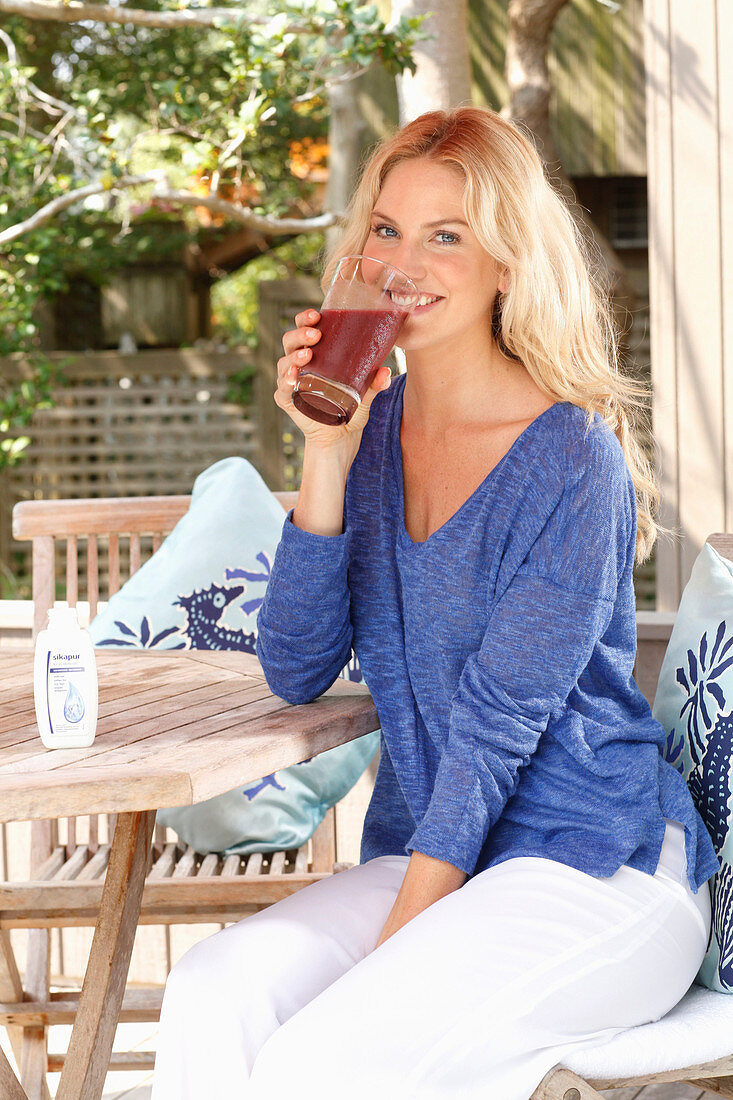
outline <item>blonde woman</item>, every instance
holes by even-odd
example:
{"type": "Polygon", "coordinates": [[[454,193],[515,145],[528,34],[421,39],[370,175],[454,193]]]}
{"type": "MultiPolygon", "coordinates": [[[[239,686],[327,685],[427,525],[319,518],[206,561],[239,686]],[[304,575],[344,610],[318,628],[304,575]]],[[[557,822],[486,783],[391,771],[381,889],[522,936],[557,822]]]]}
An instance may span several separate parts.
{"type": "Polygon", "coordinates": [[[272,691],[295,704],[311,701],[331,685],[354,647],[379,710],[383,733],[379,771],[364,827],[360,865],[310,887],[196,946],[172,971],[164,1002],[153,1100],[251,1098],[526,1100],[547,1072],[574,1052],[667,1013],[690,987],[705,953],[710,925],[709,877],[719,868],[714,849],[681,775],[661,757],[664,735],[632,678],[635,649],[634,562],[646,559],[656,537],[657,486],[631,427],[644,392],[619,373],[608,305],[592,275],[578,231],[524,134],[491,111],[468,108],[423,115],[374,151],[355,195],[342,243],[327,267],[326,278],[340,255],[361,251],[400,268],[416,282],[422,298],[400,334],[408,372],[391,381],[385,367],[349,425],[328,428],[302,417],[290,401],[296,372],[319,339],[317,312],[302,313],[284,340],[276,400],[306,435],[302,485],[296,509],[287,519],[259,622],[259,654],[272,691]]]}

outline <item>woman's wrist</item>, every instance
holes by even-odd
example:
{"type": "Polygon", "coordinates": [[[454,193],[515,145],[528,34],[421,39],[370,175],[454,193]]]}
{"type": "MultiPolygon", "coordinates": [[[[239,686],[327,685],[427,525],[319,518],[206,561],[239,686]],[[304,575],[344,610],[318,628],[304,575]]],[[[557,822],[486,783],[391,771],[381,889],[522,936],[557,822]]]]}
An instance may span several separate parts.
{"type": "Polygon", "coordinates": [[[341,442],[326,445],[306,439],[303,458],[301,486],[293,517],[294,525],[313,534],[328,536],[341,535],[343,528],[343,509],[346,479],[354,457],[353,445],[347,447],[341,442]]]}
{"type": "Polygon", "coordinates": [[[434,858],[418,851],[412,851],[405,881],[406,889],[410,889],[414,896],[418,895],[429,904],[461,887],[467,881],[467,874],[448,862],[434,858]]]}
{"type": "Polygon", "coordinates": [[[463,886],[468,877],[466,873],[452,865],[414,850],[411,854],[406,874],[377,944],[378,946],[411,920],[437,901],[463,886]]]}

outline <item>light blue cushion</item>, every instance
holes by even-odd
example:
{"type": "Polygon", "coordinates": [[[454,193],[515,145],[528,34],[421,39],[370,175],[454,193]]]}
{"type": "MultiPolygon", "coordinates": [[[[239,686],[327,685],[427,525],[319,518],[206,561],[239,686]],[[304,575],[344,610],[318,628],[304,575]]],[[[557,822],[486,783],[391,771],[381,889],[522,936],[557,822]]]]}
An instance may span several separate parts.
{"type": "MultiPolygon", "coordinates": [[[[218,462],[199,475],[194,485],[189,510],[157,551],[110,600],[89,626],[94,646],[169,649],[230,649],[254,653],[257,613],[261,604],[286,515],[253,466],[244,459],[233,457],[218,462]]],[[[160,810],[157,821],[172,828],[199,852],[232,852],[271,851],[297,847],[306,842],[330,808],[350,790],[374,755],[380,741],[378,731],[198,805],[160,810]]],[[[342,674],[353,680],[363,679],[355,658],[342,674]]]]}
{"type": "Polygon", "coordinates": [[[713,990],[733,993],[733,834],[731,830],[731,796],[733,777],[733,564],[706,543],[696,560],[682,598],[661,670],[652,713],[667,731],[665,756],[684,776],[721,861],[721,868],[711,881],[713,915],[711,941],[696,981],[713,990]]]}

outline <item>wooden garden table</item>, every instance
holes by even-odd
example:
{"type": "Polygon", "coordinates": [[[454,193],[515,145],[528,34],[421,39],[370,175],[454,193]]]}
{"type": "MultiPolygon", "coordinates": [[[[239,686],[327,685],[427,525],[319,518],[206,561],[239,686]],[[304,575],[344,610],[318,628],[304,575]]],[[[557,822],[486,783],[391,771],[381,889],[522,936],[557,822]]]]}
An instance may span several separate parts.
{"type": "MultiPolygon", "coordinates": [[[[315,703],[292,707],[270,693],[256,657],[240,653],[205,651],[98,651],[100,714],[95,743],[89,749],[45,750],[38,735],[33,704],[32,653],[0,650],[0,822],[104,813],[118,814],[101,904],[79,1004],[56,1100],[97,1100],[101,1097],[124,991],[148,863],[156,809],[203,801],[374,730],[378,725],[376,709],[364,686],[341,680],[315,703]]],[[[0,1095],[5,1100],[27,1100],[26,1094],[0,1049],[0,1095]]]]}

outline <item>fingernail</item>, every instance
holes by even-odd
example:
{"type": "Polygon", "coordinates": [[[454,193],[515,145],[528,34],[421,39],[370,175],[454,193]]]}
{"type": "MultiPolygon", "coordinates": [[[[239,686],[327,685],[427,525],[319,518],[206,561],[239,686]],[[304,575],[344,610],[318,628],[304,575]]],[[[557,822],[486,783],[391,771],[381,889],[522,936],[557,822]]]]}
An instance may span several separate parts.
{"type": "Polygon", "coordinates": [[[307,328],[306,333],[307,337],[313,339],[318,335],[319,330],[312,328],[307,328]]]}
{"type": "Polygon", "coordinates": [[[309,349],[302,349],[297,352],[297,357],[299,361],[304,361],[308,357],[309,353],[309,349]]]}
{"type": "Polygon", "coordinates": [[[308,314],[309,319],[313,320],[318,319],[316,318],[320,315],[315,310],[311,310],[308,314]]]}

